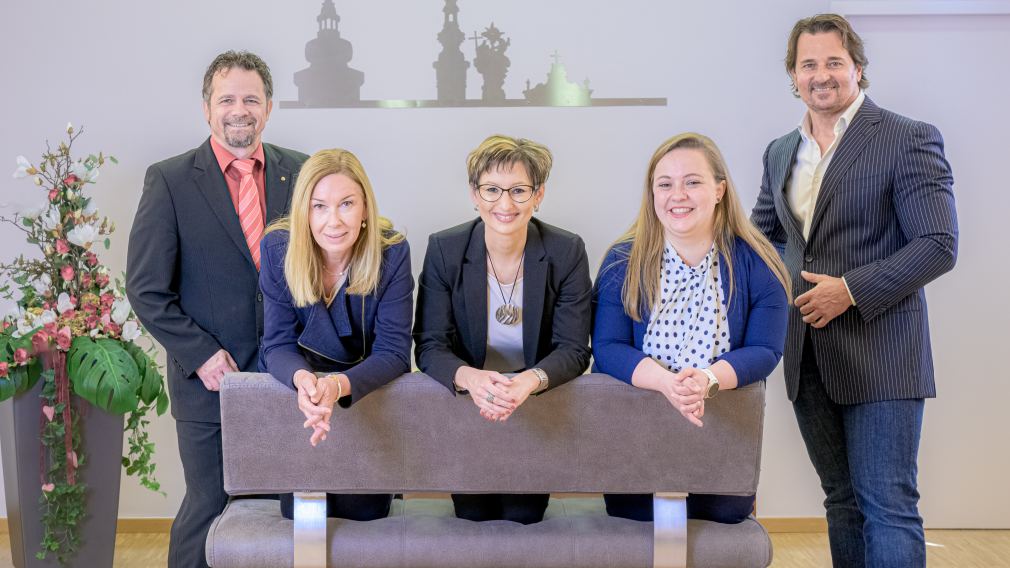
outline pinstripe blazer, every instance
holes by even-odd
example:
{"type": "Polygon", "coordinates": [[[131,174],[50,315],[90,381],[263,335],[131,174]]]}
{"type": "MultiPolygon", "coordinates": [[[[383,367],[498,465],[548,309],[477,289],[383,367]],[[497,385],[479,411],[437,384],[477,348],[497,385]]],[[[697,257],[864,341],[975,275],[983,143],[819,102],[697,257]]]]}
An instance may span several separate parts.
{"type": "MultiPolygon", "coordinates": [[[[785,196],[800,140],[798,129],[770,143],[763,157],[764,172],[759,196],[751,220],[783,253],[797,296],[813,287],[799,276],[800,270],[844,277],[857,304],[820,329],[808,329],[827,394],[837,403],[850,404],[897,399],[935,397],[935,390],[924,286],[955,266],[958,233],[950,167],[944,156],[942,136],[935,127],[879,108],[867,97],[845,132],[826,171],[814,209],[809,236],[806,240],[785,196]]],[[[787,394],[792,401],[797,397],[803,342],[808,327],[795,305],[790,307],[784,360],[787,394]]]]}

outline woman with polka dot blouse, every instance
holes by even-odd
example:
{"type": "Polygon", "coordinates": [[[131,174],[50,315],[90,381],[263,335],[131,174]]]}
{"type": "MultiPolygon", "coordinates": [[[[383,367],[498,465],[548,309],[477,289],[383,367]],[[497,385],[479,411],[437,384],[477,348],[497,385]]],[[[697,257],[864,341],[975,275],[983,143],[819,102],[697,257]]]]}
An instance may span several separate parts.
{"type": "MultiPolygon", "coordinates": [[[[638,387],[661,392],[677,412],[699,427],[703,425],[705,401],[719,390],[733,389],[768,377],[779,361],[784,346],[790,278],[773,245],[747,220],[719,149],[708,137],[686,132],[663,142],[650,161],[638,219],[605,255],[594,289],[594,317],[592,341],[595,369],[638,387]]],[[[753,509],[754,497],[691,494],[688,499],[688,517],[728,523],[742,522],[753,509]]],[[[604,495],[610,515],[652,521],[652,495],[604,495]]]]}

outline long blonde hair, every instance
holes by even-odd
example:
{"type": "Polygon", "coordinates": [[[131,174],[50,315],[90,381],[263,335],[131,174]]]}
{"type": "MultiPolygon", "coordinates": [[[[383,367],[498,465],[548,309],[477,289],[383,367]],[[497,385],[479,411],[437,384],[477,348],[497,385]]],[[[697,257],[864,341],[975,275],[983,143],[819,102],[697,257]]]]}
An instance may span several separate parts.
{"type": "MultiPolygon", "coordinates": [[[[663,227],[656,214],[654,206],[653,179],[659,161],[674,149],[695,149],[701,151],[706,158],[717,182],[726,182],[724,197],[716,203],[713,222],[715,249],[723,255],[729,274],[729,299],[733,298],[734,284],[733,249],[735,238],[739,237],[750,246],[773,272],[786,291],[787,296],[791,296],[791,282],[785,266],[774,247],[752,223],[744,212],[724,159],[716,144],[705,135],[690,132],[677,135],[662,143],[651,158],[646,176],[639,214],[635,222],[614,244],[631,243],[627,261],[627,270],[622,289],[622,299],[626,314],[636,321],[641,321],[642,308],[652,309],[658,299],[660,275],[665,244],[663,227]]],[[[601,271],[610,268],[602,266],[601,271]]]]}
{"type": "Polygon", "coordinates": [[[288,230],[289,237],[284,266],[284,274],[295,306],[304,307],[313,304],[326,296],[324,277],[325,269],[322,251],[312,236],[309,220],[312,193],[320,180],[329,175],[343,174],[359,185],[363,193],[365,209],[365,224],[353,246],[347,288],[347,293],[361,295],[371,294],[376,288],[379,281],[383,249],[403,240],[403,235],[393,231],[392,221],[380,216],[372,187],[361,163],[353,153],[342,149],[320,150],[306,160],[299,173],[292,196],[290,214],[272,223],[265,231],[288,230]]]}

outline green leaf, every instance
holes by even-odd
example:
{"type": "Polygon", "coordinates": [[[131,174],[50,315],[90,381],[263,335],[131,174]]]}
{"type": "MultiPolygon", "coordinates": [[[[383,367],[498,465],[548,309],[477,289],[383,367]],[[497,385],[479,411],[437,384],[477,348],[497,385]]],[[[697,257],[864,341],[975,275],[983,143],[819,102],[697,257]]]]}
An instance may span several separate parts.
{"type": "Polygon", "coordinates": [[[108,160],[115,164],[119,164],[118,159],[111,155],[110,155],[106,157],[108,158],[108,160]]]}
{"type": "Polygon", "coordinates": [[[21,219],[21,223],[26,227],[32,227],[35,221],[31,218],[25,217],[21,219]]]}
{"type": "Polygon", "coordinates": [[[110,247],[110,242],[111,244],[110,237],[109,239],[108,237],[104,239],[104,246],[107,251],[110,247]]]}
{"type": "Polygon", "coordinates": [[[118,340],[108,339],[93,340],[89,337],[79,337],[74,339],[68,354],[68,370],[75,393],[99,407],[115,414],[123,414],[137,408],[139,404],[137,395],[142,379],[135,361],[118,340]]]}
{"type": "Polygon", "coordinates": [[[163,415],[168,409],[170,400],[168,394],[167,389],[163,389],[157,398],[157,402],[156,411],[159,416],[163,415]]]}
{"type": "Polygon", "coordinates": [[[157,365],[143,350],[142,348],[131,342],[125,342],[121,344],[130,354],[134,360],[141,376],[141,385],[139,395],[144,404],[148,405],[155,401],[163,389],[163,378],[157,365]]]}

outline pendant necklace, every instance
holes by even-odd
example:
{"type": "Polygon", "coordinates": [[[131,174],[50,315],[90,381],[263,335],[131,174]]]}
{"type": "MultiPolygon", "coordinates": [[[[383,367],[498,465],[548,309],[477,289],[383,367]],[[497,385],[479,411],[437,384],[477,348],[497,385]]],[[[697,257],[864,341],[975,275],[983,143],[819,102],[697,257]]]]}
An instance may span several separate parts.
{"type": "Polygon", "coordinates": [[[519,264],[508,299],[505,298],[504,293],[490,254],[486,255],[490,264],[504,304],[496,309],[495,316],[496,320],[501,324],[510,326],[519,323],[522,317],[521,308],[512,303],[512,300],[519,274],[522,270],[522,265],[524,260],[525,252],[524,252],[519,264]]]}

